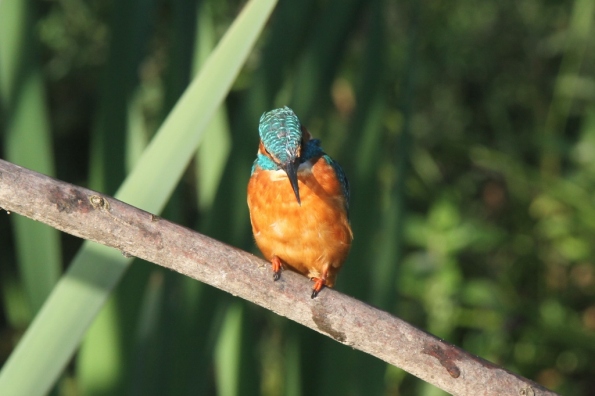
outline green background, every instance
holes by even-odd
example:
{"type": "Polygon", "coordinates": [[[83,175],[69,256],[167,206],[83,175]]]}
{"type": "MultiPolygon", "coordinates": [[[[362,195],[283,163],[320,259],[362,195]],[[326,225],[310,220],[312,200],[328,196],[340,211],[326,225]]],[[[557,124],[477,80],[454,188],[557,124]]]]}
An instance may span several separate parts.
{"type": "MultiPolygon", "coordinates": [[[[164,217],[256,254],[250,230],[245,191],[258,143],[257,122],[264,110],[290,105],[315,137],[321,138],[326,151],[343,165],[352,186],[351,220],[355,238],[352,251],[337,281],[336,289],[386,310],[431,333],[565,395],[590,395],[595,387],[595,42],[595,2],[530,0],[443,1],[281,0],[211,124],[163,213],[164,217]]],[[[170,0],[83,1],[77,0],[32,1],[0,0],[0,11],[17,2],[25,6],[17,18],[0,12],[0,153],[4,159],[107,194],[114,194],[205,58],[241,10],[245,2],[170,0]]],[[[54,395],[251,395],[433,395],[444,393],[408,374],[246,302],[146,262],[134,261],[54,387],[54,395]]],[[[83,241],[2,211],[0,221],[0,364],[4,363],[83,241]]]]}

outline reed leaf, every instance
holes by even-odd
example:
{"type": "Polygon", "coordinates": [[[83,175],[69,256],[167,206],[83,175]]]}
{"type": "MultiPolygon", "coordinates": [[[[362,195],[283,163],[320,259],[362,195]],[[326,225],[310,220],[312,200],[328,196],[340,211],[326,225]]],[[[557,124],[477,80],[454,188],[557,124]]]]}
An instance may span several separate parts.
{"type": "MultiPolygon", "coordinates": [[[[221,103],[255,42],[276,3],[274,0],[253,0],[247,4],[209,58],[198,77],[191,83],[116,194],[116,198],[152,212],[161,212],[200,140],[201,133],[221,103]]],[[[75,350],[86,330],[129,265],[131,259],[114,250],[86,242],[54,290],[12,354],[0,373],[0,395],[41,395],[47,392],[63,369],[75,350]]]]}

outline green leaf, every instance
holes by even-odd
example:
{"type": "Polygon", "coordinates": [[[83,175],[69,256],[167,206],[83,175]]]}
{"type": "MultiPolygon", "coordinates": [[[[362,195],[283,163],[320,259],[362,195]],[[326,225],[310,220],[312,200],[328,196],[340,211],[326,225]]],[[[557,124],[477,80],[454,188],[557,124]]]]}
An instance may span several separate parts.
{"type": "MultiPolygon", "coordinates": [[[[116,194],[116,198],[152,212],[158,212],[162,210],[197,147],[204,129],[225,97],[275,5],[276,0],[253,0],[248,3],[221,40],[198,76],[187,89],[116,194]]],[[[86,241],[67,272],[60,281],[0,373],[0,395],[41,395],[46,394],[73,354],[86,330],[127,268],[131,260],[116,250],[86,241]]]]}

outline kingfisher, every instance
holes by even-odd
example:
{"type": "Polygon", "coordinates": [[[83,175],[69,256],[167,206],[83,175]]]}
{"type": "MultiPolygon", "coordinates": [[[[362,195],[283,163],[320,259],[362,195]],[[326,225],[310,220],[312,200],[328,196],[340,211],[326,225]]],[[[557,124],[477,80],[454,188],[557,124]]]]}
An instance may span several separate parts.
{"type": "Polygon", "coordinates": [[[253,234],[258,247],[266,259],[272,263],[273,279],[278,281],[282,269],[288,269],[302,274],[314,281],[311,298],[315,298],[324,287],[333,287],[338,273],[349,252],[353,237],[348,217],[349,207],[349,183],[340,165],[324,152],[319,139],[314,139],[310,133],[300,122],[293,110],[286,106],[263,113],[259,122],[260,141],[256,159],[253,164],[247,191],[247,198],[253,234]]]}

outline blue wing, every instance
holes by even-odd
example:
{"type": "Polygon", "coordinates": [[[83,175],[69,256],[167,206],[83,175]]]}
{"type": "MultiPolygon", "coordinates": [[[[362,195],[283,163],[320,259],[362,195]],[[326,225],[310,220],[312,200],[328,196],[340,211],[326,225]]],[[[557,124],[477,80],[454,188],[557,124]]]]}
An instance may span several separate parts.
{"type": "Polygon", "coordinates": [[[325,154],[324,157],[327,162],[331,165],[341,185],[344,198],[345,198],[345,204],[348,217],[349,215],[349,211],[350,189],[350,185],[345,173],[340,165],[334,160],[329,156],[325,154]]]}
{"type": "Polygon", "coordinates": [[[324,151],[321,147],[319,139],[310,139],[303,149],[301,161],[304,162],[316,157],[322,156],[333,169],[342,187],[343,197],[344,195],[347,214],[349,214],[350,186],[344,171],[340,165],[328,155],[324,151]]]}

